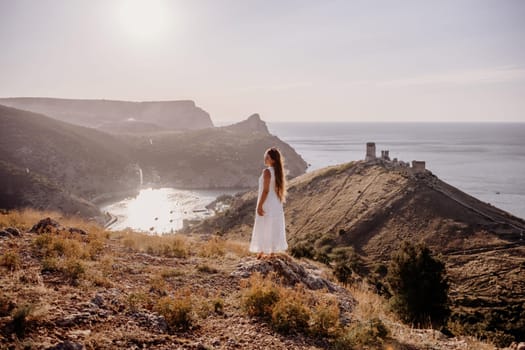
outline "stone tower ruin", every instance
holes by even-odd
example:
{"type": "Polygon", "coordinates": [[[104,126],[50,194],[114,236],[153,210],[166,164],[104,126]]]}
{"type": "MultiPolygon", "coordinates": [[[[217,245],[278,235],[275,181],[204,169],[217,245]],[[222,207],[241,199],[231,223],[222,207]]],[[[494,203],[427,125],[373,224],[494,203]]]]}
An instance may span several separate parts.
{"type": "Polygon", "coordinates": [[[373,142],[367,142],[366,145],[366,154],[365,161],[375,160],[376,158],[376,152],[375,143],[373,142]]]}

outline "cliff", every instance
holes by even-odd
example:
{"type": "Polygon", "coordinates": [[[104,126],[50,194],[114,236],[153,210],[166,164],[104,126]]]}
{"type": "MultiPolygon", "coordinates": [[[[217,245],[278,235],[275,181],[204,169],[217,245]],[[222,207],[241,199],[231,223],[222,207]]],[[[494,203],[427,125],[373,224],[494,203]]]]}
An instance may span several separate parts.
{"type": "Polygon", "coordinates": [[[88,218],[99,211],[89,201],[99,195],[110,192],[136,190],[139,183],[138,176],[130,158],[126,146],[109,134],[89,128],[69,124],[41,115],[0,105],[0,157],[2,177],[0,208],[30,207],[44,209],[56,209],[68,213],[79,212],[88,218]]]}
{"type": "Polygon", "coordinates": [[[43,114],[53,118],[74,124],[115,132],[127,132],[150,131],[155,128],[173,130],[188,130],[214,127],[211,118],[207,112],[195,105],[194,101],[185,100],[177,101],[152,101],[140,102],[105,100],[91,100],[25,97],[17,98],[0,98],[0,104],[16,108],[43,114]]]}
{"type": "MultiPolygon", "coordinates": [[[[513,335],[523,334],[524,325],[511,320],[525,318],[523,267],[525,263],[524,220],[481,201],[442,181],[428,171],[418,172],[410,168],[395,166],[390,162],[380,160],[373,162],[356,162],[325,168],[297,177],[290,182],[288,198],[285,207],[287,233],[291,249],[298,248],[315,257],[336,247],[345,246],[353,247],[361,256],[370,270],[375,266],[388,263],[391,253],[397,249],[402,241],[424,242],[435,252],[443,255],[451,280],[451,295],[456,320],[461,324],[480,323],[490,331],[508,332],[513,335]]],[[[227,236],[248,240],[251,232],[256,201],[256,192],[252,191],[235,197],[229,210],[190,229],[197,231],[208,230],[220,232],[227,236]]]]}
{"type": "Polygon", "coordinates": [[[306,163],[290,146],[269,133],[264,122],[258,117],[251,117],[246,121],[227,127],[183,131],[168,131],[145,133],[110,134],[96,129],[70,124],[39,114],[0,105],[0,155],[2,182],[0,189],[0,208],[8,209],[27,206],[42,209],[55,209],[70,213],[79,213],[88,218],[97,211],[92,204],[102,198],[109,199],[113,196],[125,196],[136,192],[140,189],[139,168],[143,171],[144,184],[152,186],[166,186],[182,188],[244,188],[254,186],[263,166],[263,153],[268,147],[279,146],[288,160],[291,177],[305,173],[306,163]]]}
{"type": "Polygon", "coordinates": [[[283,152],[289,172],[289,177],[294,177],[305,173],[307,165],[300,155],[290,146],[275,136],[269,133],[266,125],[258,115],[253,115],[244,121],[228,126],[189,131],[183,133],[171,132],[160,133],[145,135],[121,135],[120,139],[128,144],[141,167],[144,175],[144,181],[179,188],[244,188],[256,186],[257,180],[264,165],[264,152],[268,147],[276,146],[283,152]]]}

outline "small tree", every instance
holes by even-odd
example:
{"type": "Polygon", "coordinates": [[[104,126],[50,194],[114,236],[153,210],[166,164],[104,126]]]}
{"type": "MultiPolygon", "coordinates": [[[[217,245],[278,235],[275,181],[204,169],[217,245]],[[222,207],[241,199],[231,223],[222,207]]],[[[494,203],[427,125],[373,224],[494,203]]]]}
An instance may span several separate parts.
{"type": "Polygon", "coordinates": [[[433,257],[429,248],[422,244],[414,245],[408,242],[403,242],[399,250],[394,254],[388,269],[387,280],[390,286],[392,293],[391,303],[394,311],[406,322],[418,324],[426,324],[431,323],[435,325],[443,324],[449,314],[448,301],[448,283],[444,263],[438,259],[433,257]]]}

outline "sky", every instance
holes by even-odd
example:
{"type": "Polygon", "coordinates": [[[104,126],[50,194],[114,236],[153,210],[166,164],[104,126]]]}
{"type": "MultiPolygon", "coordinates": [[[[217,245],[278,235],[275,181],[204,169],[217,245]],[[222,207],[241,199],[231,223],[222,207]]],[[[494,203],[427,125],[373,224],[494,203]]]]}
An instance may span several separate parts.
{"type": "Polygon", "coordinates": [[[0,98],[21,96],[129,100],[191,100],[208,112],[215,123],[241,120],[256,112],[266,121],[338,121],[379,122],[384,121],[525,122],[525,0],[418,0],[410,1],[262,0],[88,0],[0,0],[0,98]]]}

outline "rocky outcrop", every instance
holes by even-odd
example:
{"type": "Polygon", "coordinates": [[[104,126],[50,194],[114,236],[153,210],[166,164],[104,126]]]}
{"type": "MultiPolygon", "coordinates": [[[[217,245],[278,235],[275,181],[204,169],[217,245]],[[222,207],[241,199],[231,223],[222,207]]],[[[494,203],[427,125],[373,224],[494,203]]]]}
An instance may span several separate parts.
{"type": "Polygon", "coordinates": [[[240,261],[235,271],[232,272],[232,276],[246,278],[255,272],[259,272],[264,276],[273,271],[286,285],[293,286],[297,284],[302,284],[309,289],[315,290],[322,289],[327,289],[329,292],[342,291],[343,288],[328,280],[321,277],[322,271],[314,265],[304,262],[300,263],[285,255],[264,259],[246,258],[240,261]]]}
{"type": "Polygon", "coordinates": [[[265,122],[261,118],[259,114],[255,113],[250,116],[245,120],[228,126],[222,127],[231,132],[257,133],[269,134],[269,131],[265,122]]]}
{"type": "Polygon", "coordinates": [[[88,233],[82,229],[73,227],[66,227],[62,226],[59,222],[49,217],[42,219],[37,223],[33,225],[29,232],[38,234],[49,233],[55,233],[58,231],[65,231],[71,234],[76,234],[87,235],[88,233]]]}
{"type": "Polygon", "coordinates": [[[253,115],[245,121],[229,126],[177,133],[165,133],[156,135],[138,136],[130,136],[125,138],[142,168],[145,182],[153,183],[180,188],[245,188],[257,186],[257,180],[264,166],[264,153],[267,148],[278,147],[284,155],[289,178],[304,174],[307,164],[293,148],[275,136],[270,134],[265,124],[258,115],[253,115]]]}
{"type": "MultiPolygon", "coordinates": [[[[144,122],[147,129],[151,129],[153,125],[163,129],[178,130],[187,130],[214,127],[208,113],[195,105],[194,101],[187,100],[173,101],[152,101],[140,102],[105,100],[88,100],[22,97],[24,98],[0,98],[0,104],[43,114],[59,120],[83,126],[104,128],[109,125],[108,131],[120,131],[113,123],[122,123],[123,127],[128,125],[124,122],[132,120],[144,122]]],[[[138,128],[141,124],[132,126],[138,128]]]]}

